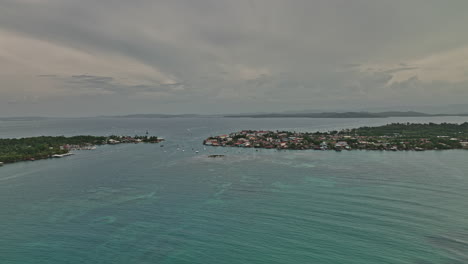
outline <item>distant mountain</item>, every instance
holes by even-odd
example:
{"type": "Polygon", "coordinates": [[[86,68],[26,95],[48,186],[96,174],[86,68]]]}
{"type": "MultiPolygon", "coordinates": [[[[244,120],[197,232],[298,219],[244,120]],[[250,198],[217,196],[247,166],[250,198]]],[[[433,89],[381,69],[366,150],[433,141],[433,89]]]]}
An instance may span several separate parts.
{"type": "Polygon", "coordinates": [[[391,111],[387,112],[380,112],[375,114],[384,117],[421,117],[428,116],[432,116],[434,115],[419,112],[411,111],[402,112],[398,111],[391,111]]]}
{"type": "Polygon", "coordinates": [[[257,114],[247,114],[229,115],[225,115],[225,117],[236,118],[246,117],[253,118],[376,118],[399,117],[419,117],[442,116],[468,116],[467,114],[428,114],[419,112],[409,111],[405,112],[393,111],[388,112],[380,112],[376,113],[364,112],[333,112],[311,113],[279,113],[257,114]]]}
{"type": "Polygon", "coordinates": [[[30,116],[26,116],[24,117],[0,117],[0,121],[31,121],[40,120],[49,119],[49,117],[42,117],[30,116]]]}
{"type": "Polygon", "coordinates": [[[376,112],[366,112],[321,112],[317,113],[297,112],[268,113],[252,113],[238,114],[216,115],[179,114],[137,114],[118,116],[111,116],[114,118],[186,118],[209,117],[219,117],[240,118],[244,117],[251,118],[376,118],[399,117],[419,117],[442,116],[468,116],[468,114],[430,114],[413,111],[398,111],[376,112]]]}
{"type": "Polygon", "coordinates": [[[248,114],[232,115],[227,115],[224,117],[234,117],[232,118],[240,117],[263,118],[297,118],[301,117],[310,118],[378,118],[382,117],[375,114],[364,112],[346,112],[342,113],[330,112],[326,112],[322,113],[276,113],[258,114],[252,115],[248,114]]]}
{"type": "Polygon", "coordinates": [[[201,115],[193,114],[173,114],[175,115],[167,114],[131,114],[133,115],[114,116],[111,117],[122,118],[179,118],[181,117],[185,118],[198,117],[201,115]]]}
{"type": "MultiPolygon", "coordinates": [[[[361,108],[357,111],[374,112],[385,112],[402,111],[400,112],[407,111],[412,111],[425,113],[432,114],[441,114],[439,113],[448,114],[455,114],[457,115],[461,113],[468,114],[468,104],[449,104],[447,105],[414,105],[412,106],[404,105],[388,107],[379,107],[361,108]]],[[[314,110],[310,112],[315,112],[314,110]]],[[[337,111],[339,110],[334,110],[337,111]]]]}
{"type": "Polygon", "coordinates": [[[394,112],[416,112],[430,114],[439,114],[441,113],[449,115],[458,115],[461,113],[465,115],[468,114],[468,104],[448,104],[444,105],[395,105],[391,106],[371,107],[364,107],[342,108],[334,108],[324,109],[326,108],[318,109],[314,109],[292,110],[281,112],[282,113],[291,114],[295,114],[332,112],[340,113],[345,112],[366,112],[371,113],[394,112]]]}
{"type": "MultiPolygon", "coordinates": [[[[468,112],[460,112],[457,114],[449,113],[437,114],[414,111],[357,111],[313,112],[309,112],[305,111],[292,111],[273,113],[262,112],[235,114],[214,114],[210,115],[194,114],[135,114],[115,116],[95,116],[98,118],[218,118],[222,117],[233,118],[375,118],[398,117],[421,117],[444,116],[468,116],[468,112]]],[[[0,117],[0,121],[31,121],[60,118],[91,118],[89,117],[50,117],[28,116],[22,117],[0,117]]]]}
{"type": "Polygon", "coordinates": [[[429,113],[436,113],[455,114],[464,113],[465,115],[468,114],[468,104],[451,104],[453,105],[439,106],[428,106],[419,108],[415,108],[412,110],[419,111],[429,113]]]}

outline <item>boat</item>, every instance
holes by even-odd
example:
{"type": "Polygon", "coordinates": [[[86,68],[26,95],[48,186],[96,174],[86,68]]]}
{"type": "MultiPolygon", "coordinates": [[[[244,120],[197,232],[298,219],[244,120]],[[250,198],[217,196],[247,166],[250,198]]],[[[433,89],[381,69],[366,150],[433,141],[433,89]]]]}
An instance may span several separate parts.
{"type": "Polygon", "coordinates": [[[221,158],[225,157],[225,155],[215,154],[211,155],[207,156],[210,158],[221,158]]]}
{"type": "Polygon", "coordinates": [[[54,158],[62,158],[64,157],[73,155],[73,153],[67,153],[63,154],[55,154],[51,156],[54,158]]]}

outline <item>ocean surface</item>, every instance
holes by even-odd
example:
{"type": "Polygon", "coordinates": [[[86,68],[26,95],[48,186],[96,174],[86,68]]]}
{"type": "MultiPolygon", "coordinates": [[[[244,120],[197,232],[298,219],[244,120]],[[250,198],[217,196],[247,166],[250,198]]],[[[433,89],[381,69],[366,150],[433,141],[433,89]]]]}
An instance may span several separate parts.
{"type": "Polygon", "coordinates": [[[76,155],[67,158],[10,164],[0,168],[0,264],[69,264],[96,263],[100,264],[193,263],[272,263],[365,264],[369,263],[468,264],[468,151],[459,150],[418,152],[326,151],[285,151],[203,147],[202,140],[209,136],[245,129],[283,129],[299,131],[311,131],[380,125],[395,122],[467,122],[468,117],[432,117],[425,118],[347,119],[246,119],[213,118],[125,119],[111,118],[55,119],[35,121],[0,121],[0,137],[17,137],[47,135],[106,135],[113,134],[142,135],[146,132],[165,138],[164,148],[157,144],[132,144],[100,147],[90,151],[75,151],[76,155]],[[215,159],[206,158],[210,154],[224,154],[227,158],[215,159]]]}

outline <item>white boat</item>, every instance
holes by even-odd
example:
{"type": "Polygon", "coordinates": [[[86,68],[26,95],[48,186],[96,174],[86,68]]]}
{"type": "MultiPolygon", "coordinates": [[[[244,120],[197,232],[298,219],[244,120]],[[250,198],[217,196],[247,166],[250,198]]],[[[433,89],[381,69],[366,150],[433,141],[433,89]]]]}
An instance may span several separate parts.
{"type": "Polygon", "coordinates": [[[73,155],[73,153],[66,153],[64,154],[55,154],[51,156],[54,158],[60,158],[73,155]]]}

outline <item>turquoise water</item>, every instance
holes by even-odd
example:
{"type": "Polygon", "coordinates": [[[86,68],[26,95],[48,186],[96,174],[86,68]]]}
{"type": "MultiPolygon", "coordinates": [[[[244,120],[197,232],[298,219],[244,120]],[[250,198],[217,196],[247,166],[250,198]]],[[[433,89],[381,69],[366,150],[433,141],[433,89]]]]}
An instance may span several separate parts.
{"type": "Polygon", "coordinates": [[[361,263],[413,263],[417,264],[440,263],[445,264],[468,263],[468,151],[386,152],[354,151],[349,152],[287,151],[212,148],[202,149],[201,140],[207,136],[246,128],[259,129],[323,130],[364,125],[377,125],[398,121],[464,122],[468,118],[386,119],[101,119],[62,119],[42,121],[9,121],[0,123],[0,137],[15,136],[93,134],[142,134],[147,131],[167,139],[163,147],[152,144],[105,146],[93,151],[80,151],[68,158],[11,164],[0,168],[0,263],[61,263],[361,263]],[[208,159],[207,154],[226,154],[226,159],[208,159]]]}

